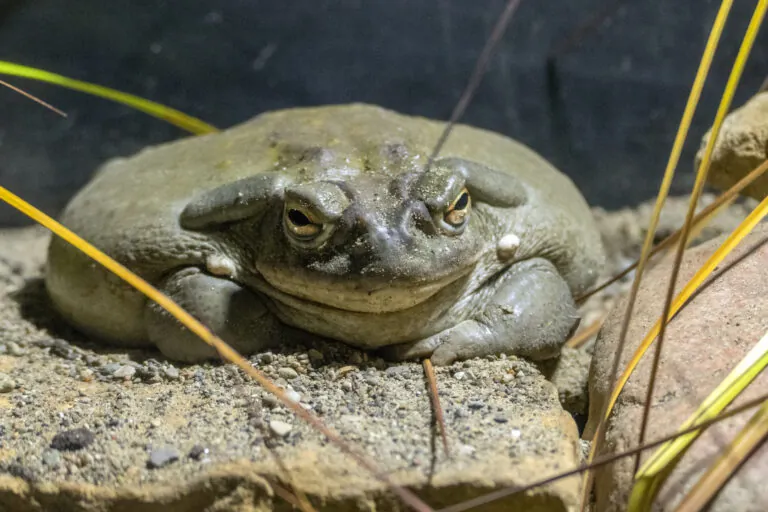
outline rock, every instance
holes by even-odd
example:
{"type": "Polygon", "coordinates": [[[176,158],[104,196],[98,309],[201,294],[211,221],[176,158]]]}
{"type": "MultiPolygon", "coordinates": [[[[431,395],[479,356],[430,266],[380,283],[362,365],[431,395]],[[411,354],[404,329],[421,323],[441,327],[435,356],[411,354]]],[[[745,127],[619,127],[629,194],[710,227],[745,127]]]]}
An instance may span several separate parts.
{"type": "Polygon", "coordinates": [[[16,383],[10,376],[4,373],[0,372],[0,393],[9,393],[15,389],[16,383]]]}
{"type": "MultiPolygon", "coordinates": [[[[762,223],[726,260],[687,306],[673,319],[668,328],[650,416],[647,440],[654,440],[674,432],[765,333],[768,329],[768,225],[762,223]]],[[[722,422],[706,431],[682,458],[658,496],[656,505],[664,510],[674,510],[686,490],[690,488],[719,453],[723,444],[730,441],[752,414],[746,413],[722,422]]],[[[601,455],[636,446],[652,359],[653,346],[622,391],[610,421],[601,455]]],[[[768,510],[768,488],[763,484],[768,470],[768,444],[764,444],[751,459],[737,471],[715,499],[710,510],[714,512],[768,510]]],[[[625,305],[623,299],[611,314],[596,342],[589,379],[590,397],[590,417],[584,438],[592,438],[597,427],[599,412],[609,397],[609,380],[625,305]]],[[[672,258],[667,257],[648,273],[641,287],[621,364],[623,369],[642,339],[660,315],[672,258]]],[[[623,510],[632,484],[633,460],[625,459],[598,471],[595,484],[597,492],[596,512],[623,510]]],[[[721,243],[722,237],[687,252],[678,282],[678,291],[721,243]]],[[[768,373],[763,372],[733,404],[759,397],[768,387],[768,373]]],[[[653,450],[646,452],[644,460],[652,454],[653,450]]]]}
{"type": "Polygon", "coordinates": [[[82,449],[88,446],[94,441],[95,437],[93,433],[86,428],[75,428],[77,429],[67,430],[59,433],[54,436],[50,444],[50,447],[56,450],[63,451],[74,451],[82,449]]]}
{"type": "Polygon", "coordinates": [[[105,375],[112,375],[122,367],[123,366],[118,363],[111,363],[104,365],[101,369],[102,373],[105,375]]]}
{"type": "Polygon", "coordinates": [[[168,366],[168,367],[163,368],[163,374],[167,379],[171,380],[175,380],[179,379],[180,375],[179,371],[176,367],[172,366],[168,366]]]}
{"type": "Polygon", "coordinates": [[[115,371],[112,375],[113,378],[118,379],[130,379],[136,372],[136,368],[132,366],[128,365],[123,365],[115,371]]]}
{"type": "MultiPolygon", "coordinates": [[[[39,276],[45,247],[39,234],[31,247],[22,236],[0,230],[0,256],[33,263],[23,296],[11,295],[0,264],[0,328],[3,338],[25,347],[28,353],[18,357],[0,355],[0,370],[23,382],[23,390],[0,396],[0,423],[4,423],[0,467],[5,468],[16,461],[22,470],[0,474],[0,508],[23,512],[62,507],[75,511],[94,510],[282,510],[288,507],[267,482],[285,482],[285,469],[276,463],[275,453],[290,471],[291,483],[323,511],[373,509],[385,512],[406,509],[389,489],[284,407],[261,406],[263,389],[251,380],[235,384],[228,366],[215,362],[184,367],[177,382],[163,375],[163,364],[146,359],[157,354],[132,348],[129,355],[144,361],[130,385],[110,377],[125,363],[125,351],[117,347],[97,347],[83,334],[67,328],[51,311],[39,276]],[[83,452],[63,453],[56,469],[41,460],[51,440],[63,424],[89,427],[98,438],[83,452]],[[34,342],[50,337],[55,331],[79,351],[78,364],[72,364],[34,342]],[[161,442],[170,442],[182,456],[159,469],[148,468],[148,445],[159,450],[161,442]],[[292,426],[287,440],[266,445],[270,421],[281,421],[292,426]],[[83,363],[96,373],[86,384],[73,374],[53,370],[59,363],[79,371],[83,363]],[[200,455],[200,462],[187,455],[194,444],[209,449],[212,456],[200,455]],[[262,408],[253,418],[246,400],[262,408]],[[3,410],[3,399],[12,407],[3,410]]],[[[304,352],[317,361],[306,349],[276,348],[262,369],[271,375],[284,366],[301,372],[300,378],[289,381],[308,409],[322,412],[322,420],[368,457],[397,482],[416,491],[436,509],[510,485],[524,485],[577,465],[581,449],[574,420],[560,407],[557,391],[531,363],[513,358],[480,359],[436,371],[452,449],[448,459],[435,439],[431,405],[421,364],[410,362],[388,368],[379,358],[363,360],[359,368],[346,369],[356,358],[345,345],[326,342],[313,348],[323,355],[322,364],[303,370],[296,365],[304,352]],[[466,372],[464,380],[451,377],[458,370],[466,372]],[[525,375],[504,383],[504,375],[525,375]],[[484,406],[470,410],[469,401],[484,406]]],[[[529,493],[508,496],[485,510],[575,511],[580,478],[572,477],[529,493]]]]}
{"type": "MultiPolygon", "coordinates": [[[[768,158],[768,92],[761,91],[743,105],[729,114],[722,125],[719,137],[712,154],[712,161],[708,178],[709,183],[724,190],[730,187],[768,158]]],[[[768,174],[764,174],[755,182],[744,190],[744,194],[759,200],[768,195],[768,174]]],[[[695,167],[697,170],[710,135],[711,129],[704,136],[695,161],[695,167]]]]}
{"type": "Polygon", "coordinates": [[[285,391],[286,398],[292,402],[296,403],[300,402],[302,398],[301,394],[294,390],[290,389],[285,391]]]}
{"type": "Polygon", "coordinates": [[[316,364],[320,363],[324,360],[324,356],[321,352],[316,349],[310,349],[308,352],[309,359],[311,360],[313,364],[316,364]]]}
{"type": "Polygon", "coordinates": [[[195,460],[200,460],[204,456],[208,455],[209,449],[201,445],[194,445],[190,450],[188,454],[189,457],[195,460]]]}
{"type": "Polygon", "coordinates": [[[24,349],[18,344],[14,342],[8,342],[6,345],[8,354],[12,356],[16,356],[17,357],[25,354],[26,350],[24,349]]]}
{"type": "Polygon", "coordinates": [[[567,347],[563,347],[560,357],[552,360],[541,363],[543,372],[558,390],[561,403],[565,409],[573,414],[587,414],[588,392],[587,377],[592,355],[586,349],[575,349],[567,347]]]}
{"type": "Polygon", "coordinates": [[[46,466],[53,467],[58,467],[61,462],[61,457],[58,451],[54,450],[46,450],[42,455],[42,461],[46,466]]]}
{"type": "Polygon", "coordinates": [[[269,422],[269,428],[276,436],[280,437],[284,437],[288,435],[292,429],[292,425],[282,421],[278,420],[273,420],[269,422]]]}
{"type": "Polygon", "coordinates": [[[297,371],[292,368],[287,367],[283,367],[278,370],[278,376],[289,381],[298,377],[297,371]]]}
{"type": "Polygon", "coordinates": [[[147,466],[152,469],[160,468],[178,460],[180,456],[179,450],[172,446],[162,446],[152,450],[150,453],[149,458],[147,462],[147,466]]]}

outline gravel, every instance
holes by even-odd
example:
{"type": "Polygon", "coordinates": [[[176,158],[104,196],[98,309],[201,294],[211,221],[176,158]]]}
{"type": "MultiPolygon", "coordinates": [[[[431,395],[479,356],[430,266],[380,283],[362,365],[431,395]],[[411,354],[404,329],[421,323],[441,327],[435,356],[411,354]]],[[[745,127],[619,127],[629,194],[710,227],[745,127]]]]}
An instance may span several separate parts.
{"type": "MultiPolygon", "coordinates": [[[[238,460],[271,461],[269,449],[285,454],[298,445],[325,446],[326,441],[231,364],[211,363],[178,367],[155,352],[122,350],[95,344],[53,316],[41,279],[47,235],[42,229],[0,230],[0,434],[0,470],[30,480],[41,479],[107,485],[129,482],[174,484],[199,475],[204,465],[238,460]]],[[[365,447],[371,458],[391,468],[425,468],[446,463],[442,454],[433,452],[432,414],[420,364],[393,364],[340,344],[329,343],[285,348],[251,356],[248,361],[287,391],[289,397],[333,426],[348,441],[365,447]]],[[[472,459],[490,454],[530,455],[548,442],[545,431],[535,442],[525,437],[530,426],[524,423],[525,411],[540,407],[560,407],[556,393],[551,404],[541,374],[551,371],[516,357],[492,357],[461,362],[435,371],[455,457],[472,459]]],[[[639,246],[643,231],[628,229],[630,213],[613,214],[596,211],[608,246],[613,248],[605,276],[623,268],[639,246]]],[[[578,351],[577,363],[561,365],[560,400],[580,409],[585,402],[585,380],[591,347],[591,341],[578,351]]],[[[629,277],[584,303],[584,325],[603,314],[628,287],[629,277]]]]}

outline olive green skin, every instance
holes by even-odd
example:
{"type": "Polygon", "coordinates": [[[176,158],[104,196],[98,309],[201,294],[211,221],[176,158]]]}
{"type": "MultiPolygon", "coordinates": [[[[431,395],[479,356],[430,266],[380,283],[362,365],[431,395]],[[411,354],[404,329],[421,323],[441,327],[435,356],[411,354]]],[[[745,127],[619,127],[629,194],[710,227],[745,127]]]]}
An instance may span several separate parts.
{"type": "MultiPolygon", "coordinates": [[[[402,359],[432,355],[438,364],[497,351],[539,358],[552,357],[579,320],[572,298],[592,285],[603,262],[602,244],[587,204],[571,181],[530,149],[502,135],[462,125],[456,126],[439,156],[426,171],[428,159],[445,123],[403,115],[371,105],[354,104],[269,112],[220,133],[190,138],[143,150],[134,157],[108,162],[72,200],[62,215],[62,223],[172,297],[241,352],[251,353],[296,337],[316,336],[338,340],[365,349],[390,348],[389,354],[402,359]],[[295,240],[286,228],[285,213],[293,205],[300,205],[324,226],[316,240],[295,240]],[[444,214],[465,185],[472,200],[465,226],[457,229],[445,223],[444,214]]],[[[72,324],[99,339],[129,347],[157,346],[169,358],[197,362],[217,355],[133,289],[65,243],[54,238],[49,249],[46,283],[56,309],[72,324]]]]}

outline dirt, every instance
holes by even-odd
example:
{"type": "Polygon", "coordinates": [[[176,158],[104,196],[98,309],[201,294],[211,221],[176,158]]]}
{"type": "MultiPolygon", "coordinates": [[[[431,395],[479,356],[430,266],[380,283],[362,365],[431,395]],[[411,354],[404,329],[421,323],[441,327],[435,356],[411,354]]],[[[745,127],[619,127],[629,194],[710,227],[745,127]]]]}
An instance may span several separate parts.
{"type": "MultiPolygon", "coordinates": [[[[48,236],[40,227],[0,231],[0,510],[124,510],[200,510],[203,505],[231,510],[277,510],[288,506],[279,489],[293,485],[323,510],[399,510],[399,504],[389,491],[230,364],[175,365],[154,352],[122,351],[97,345],[64,324],[52,313],[41,279],[48,236]]],[[[581,451],[576,424],[583,424],[586,407],[586,379],[592,346],[590,341],[580,348],[566,351],[559,364],[538,366],[517,357],[491,357],[462,362],[437,370],[441,401],[446,415],[451,456],[447,458],[440,446],[421,365],[414,363],[396,365],[340,344],[292,347],[251,357],[250,361],[355,446],[364,448],[366,455],[395,480],[414,489],[434,506],[445,506],[506,485],[526,483],[578,464],[581,451]]],[[[612,275],[635,257],[644,233],[642,227],[647,206],[620,212],[594,211],[611,256],[604,275],[612,275]]],[[[530,510],[571,510],[578,497],[578,479],[572,478],[481,510],[500,510],[516,504],[530,510]]],[[[627,288],[629,277],[585,303],[583,327],[602,316],[627,288]]],[[[731,228],[747,213],[747,204],[732,206],[705,239],[731,228]]],[[[684,210],[684,199],[671,200],[668,212],[684,210]]]]}

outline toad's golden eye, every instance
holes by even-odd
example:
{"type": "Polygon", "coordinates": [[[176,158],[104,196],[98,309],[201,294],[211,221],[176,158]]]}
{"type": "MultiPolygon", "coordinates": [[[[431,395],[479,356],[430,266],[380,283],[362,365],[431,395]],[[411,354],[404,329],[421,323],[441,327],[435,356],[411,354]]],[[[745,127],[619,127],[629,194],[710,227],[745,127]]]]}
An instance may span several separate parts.
{"type": "Polygon", "coordinates": [[[309,215],[299,209],[295,208],[285,209],[284,218],[285,225],[289,232],[297,238],[304,240],[312,239],[321,233],[323,225],[313,222],[309,215]]]}
{"type": "Polygon", "coordinates": [[[444,217],[445,221],[450,225],[456,227],[463,225],[467,221],[471,206],[471,201],[469,193],[467,189],[464,187],[451,204],[448,209],[444,217]]]}

